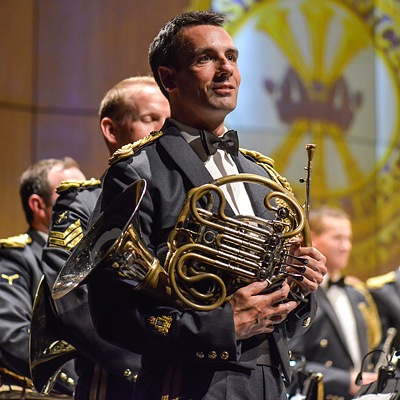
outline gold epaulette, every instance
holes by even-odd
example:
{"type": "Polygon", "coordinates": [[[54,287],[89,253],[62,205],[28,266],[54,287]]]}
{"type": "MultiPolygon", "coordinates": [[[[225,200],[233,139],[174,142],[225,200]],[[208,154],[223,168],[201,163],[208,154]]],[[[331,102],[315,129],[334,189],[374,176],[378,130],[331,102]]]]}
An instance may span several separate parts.
{"type": "Polygon", "coordinates": [[[268,172],[272,179],[282,186],[290,192],[293,193],[293,191],[287,179],[279,174],[274,168],[275,162],[272,158],[266,156],[256,151],[249,150],[240,148],[240,152],[246,156],[251,157],[256,160],[255,163],[261,166],[268,172]]]}
{"type": "Polygon", "coordinates": [[[387,283],[389,283],[394,282],[396,278],[396,274],[395,271],[392,271],[388,273],[380,276],[369,278],[366,282],[366,284],[367,288],[372,289],[378,289],[380,288],[387,283]]]}
{"type": "Polygon", "coordinates": [[[0,239],[0,248],[24,248],[26,244],[30,244],[32,242],[32,238],[27,234],[20,234],[20,235],[9,237],[4,239],[0,239]]]}
{"type": "Polygon", "coordinates": [[[80,181],[76,180],[72,180],[62,181],[60,185],[56,188],[56,193],[58,194],[72,188],[88,188],[101,185],[101,181],[97,179],[93,178],[89,180],[80,181]]]}
{"type": "Polygon", "coordinates": [[[367,326],[367,334],[369,349],[370,350],[374,349],[380,342],[382,337],[382,333],[379,314],[377,308],[376,304],[371,294],[368,290],[366,284],[357,278],[353,277],[345,277],[345,283],[352,286],[362,294],[365,298],[366,302],[358,304],[358,308],[362,314],[367,326]]]}
{"type": "Polygon", "coordinates": [[[122,159],[126,158],[132,155],[139,149],[152,142],[157,139],[163,135],[163,131],[153,131],[147,136],[133,143],[128,144],[123,146],[119,149],[110,157],[108,161],[109,165],[111,165],[122,159]]]}

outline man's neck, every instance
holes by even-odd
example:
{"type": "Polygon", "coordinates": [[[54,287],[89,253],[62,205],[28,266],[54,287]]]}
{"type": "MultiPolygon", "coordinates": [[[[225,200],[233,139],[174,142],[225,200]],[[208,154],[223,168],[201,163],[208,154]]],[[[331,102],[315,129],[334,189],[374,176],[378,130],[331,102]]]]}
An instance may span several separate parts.
{"type": "Polygon", "coordinates": [[[340,270],[338,271],[337,270],[330,272],[328,270],[328,273],[330,280],[334,282],[340,279],[342,275],[340,270]]]}
{"type": "Polygon", "coordinates": [[[46,235],[48,235],[49,231],[49,227],[45,224],[40,222],[35,221],[31,223],[31,228],[35,230],[43,233],[46,235]]]}
{"type": "Polygon", "coordinates": [[[224,118],[219,118],[214,121],[211,120],[207,121],[191,119],[179,114],[173,114],[170,116],[177,121],[188,126],[195,128],[199,130],[205,130],[218,136],[222,136],[225,133],[224,118]]]}

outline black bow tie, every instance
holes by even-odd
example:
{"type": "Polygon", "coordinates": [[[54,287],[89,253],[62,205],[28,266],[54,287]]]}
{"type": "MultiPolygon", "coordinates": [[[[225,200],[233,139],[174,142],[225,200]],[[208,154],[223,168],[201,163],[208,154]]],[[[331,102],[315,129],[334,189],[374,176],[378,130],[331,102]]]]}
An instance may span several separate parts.
{"type": "Polygon", "coordinates": [[[220,137],[212,133],[205,131],[201,131],[201,138],[203,146],[208,156],[215,154],[218,148],[224,150],[233,156],[238,156],[239,142],[237,132],[233,130],[230,130],[220,137]]]}
{"type": "Polygon", "coordinates": [[[330,278],[328,281],[327,287],[328,289],[333,286],[335,285],[340,287],[344,287],[345,286],[344,277],[342,277],[337,280],[338,281],[332,281],[330,278]]]}

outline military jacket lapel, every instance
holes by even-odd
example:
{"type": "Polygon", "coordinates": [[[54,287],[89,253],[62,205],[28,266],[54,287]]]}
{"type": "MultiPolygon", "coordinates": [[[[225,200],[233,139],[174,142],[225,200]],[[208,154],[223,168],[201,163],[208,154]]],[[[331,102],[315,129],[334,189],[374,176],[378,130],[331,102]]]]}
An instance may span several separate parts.
{"type": "MultiPolygon", "coordinates": [[[[256,216],[266,219],[273,219],[274,217],[272,213],[267,210],[264,205],[264,199],[267,194],[271,191],[270,189],[261,185],[255,184],[245,184],[246,188],[256,216]]],[[[240,153],[238,157],[233,157],[236,164],[240,173],[248,173],[262,176],[271,179],[265,169],[248,159],[240,153]]]]}
{"type": "Polygon", "coordinates": [[[353,310],[354,317],[356,322],[359,342],[361,352],[361,356],[365,355],[369,351],[367,337],[365,333],[367,328],[365,319],[364,319],[363,315],[358,307],[359,300],[355,294],[355,289],[348,285],[345,285],[344,288],[350,300],[351,306],[353,310]]]}
{"type": "Polygon", "coordinates": [[[193,187],[200,186],[213,180],[212,176],[209,173],[200,159],[191,147],[181,135],[176,127],[172,126],[169,126],[163,130],[165,134],[159,139],[159,143],[179,167],[183,175],[192,183],[193,187]]]}
{"type": "Polygon", "coordinates": [[[39,233],[32,229],[31,228],[28,232],[29,236],[31,236],[32,240],[32,244],[31,242],[30,246],[34,254],[37,261],[38,261],[39,265],[41,265],[41,260],[43,248],[46,244],[45,240],[43,238],[39,233]]]}
{"type": "MultiPolygon", "coordinates": [[[[163,130],[165,134],[159,139],[159,143],[179,167],[183,176],[187,178],[184,182],[188,181],[192,184],[185,187],[186,193],[193,187],[198,187],[202,185],[210,183],[214,180],[196,153],[186,141],[179,132],[177,128],[173,126],[169,126],[163,130]]],[[[232,216],[233,212],[228,203],[225,209],[227,215],[232,216]]],[[[216,212],[219,203],[216,198],[212,211],[216,212]]]]}
{"type": "Polygon", "coordinates": [[[348,350],[344,336],[338,319],[334,310],[326,295],[325,290],[320,287],[316,290],[316,295],[319,306],[324,310],[329,320],[330,320],[340,339],[344,348],[349,355],[350,356],[349,350],[348,350]]]}

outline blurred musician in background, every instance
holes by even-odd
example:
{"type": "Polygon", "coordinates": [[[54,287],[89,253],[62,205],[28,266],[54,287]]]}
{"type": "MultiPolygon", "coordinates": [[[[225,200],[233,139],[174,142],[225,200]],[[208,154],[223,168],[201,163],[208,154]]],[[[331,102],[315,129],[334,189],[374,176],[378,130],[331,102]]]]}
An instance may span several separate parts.
{"type": "MultiPolygon", "coordinates": [[[[7,382],[6,376],[1,377],[9,371],[24,377],[30,378],[28,357],[29,353],[29,336],[32,308],[37,287],[43,274],[41,262],[42,250],[47,240],[50,225],[52,205],[57,197],[55,190],[63,180],[74,179],[82,180],[86,178],[73,158],[67,157],[63,159],[45,159],[29,167],[22,175],[20,185],[20,194],[25,215],[29,228],[27,233],[5,239],[0,240],[0,382],[7,382]]],[[[76,376],[72,364],[62,373],[62,377],[55,386],[57,390],[72,396],[76,376]]]]}
{"type": "MultiPolygon", "coordinates": [[[[310,225],[313,245],[326,256],[326,265],[328,272],[316,295],[319,306],[315,320],[309,330],[303,335],[290,340],[289,347],[293,354],[304,356],[307,361],[307,370],[323,373],[324,391],[326,398],[334,396],[345,399],[351,399],[359,388],[355,382],[362,365],[362,359],[367,352],[373,349],[379,344],[381,337],[381,328],[375,303],[362,282],[352,277],[345,277],[341,271],[347,266],[352,246],[352,230],[350,218],[344,211],[330,207],[323,207],[310,211],[310,225]]],[[[362,376],[364,385],[377,379],[376,373],[372,372],[373,366],[370,362],[366,361],[363,366],[365,371],[362,376]]]]}
{"type": "Polygon", "coordinates": [[[382,328],[383,332],[391,332],[393,335],[391,342],[387,343],[389,352],[392,347],[400,351],[400,266],[397,269],[386,274],[368,279],[366,283],[368,289],[372,295],[377,305],[382,324],[382,328]],[[396,331],[388,330],[393,327],[396,331]]]}
{"type": "MultiPolygon", "coordinates": [[[[83,400],[111,400],[132,398],[135,378],[140,367],[140,356],[114,346],[100,338],[92,325],[87,302],[86,287],[81,287],[64,298],[55,302],[62,322],[62,336],[79,351],[75,366],[79,376],[74,399],[83,400]]],[[[111,155],[121,147],[144,138],[152,131],[159,130],[170,113],[169,104],[152,77],[144,76],[124,79],[107,92],[101,102],[99,112],[101,131],[111,155]]],[[[77,182],[66,182],[58,189],[60,195],[54,206],[49,241],[43,252],[43,267],[50,287],[72,251],[87,230],[89,220],[101,191],[101,182],[96,179],[75,184],[77,182]]]]}

